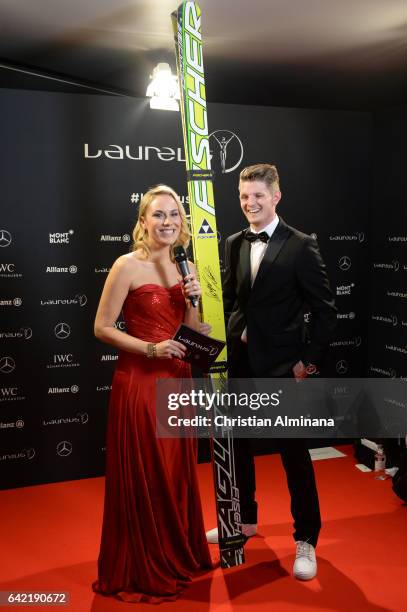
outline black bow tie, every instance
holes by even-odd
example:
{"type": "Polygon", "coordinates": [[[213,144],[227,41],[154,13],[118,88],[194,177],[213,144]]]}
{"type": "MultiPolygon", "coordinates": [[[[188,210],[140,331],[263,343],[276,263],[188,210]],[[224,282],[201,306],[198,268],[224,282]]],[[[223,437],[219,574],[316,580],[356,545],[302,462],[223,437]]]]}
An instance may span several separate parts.
{"type": "Polygon", "coordinates": [[[257,241],[255,240],[260,240],[265,243],[269,242],[269,235],[264,231],[263,231],[259,233],[255,233],[249,230],[245,232],[245,239],[249,241],[251,243],[257,241]]]}

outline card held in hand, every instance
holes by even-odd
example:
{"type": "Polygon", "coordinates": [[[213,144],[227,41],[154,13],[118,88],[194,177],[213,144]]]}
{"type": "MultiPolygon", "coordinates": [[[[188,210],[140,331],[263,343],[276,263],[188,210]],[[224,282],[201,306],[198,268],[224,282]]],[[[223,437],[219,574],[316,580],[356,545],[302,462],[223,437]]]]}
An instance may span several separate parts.
{"type": "Polygon", "coordinates": [[[183,344],[188,349],[182,360],[195,365],[202,369],[205,373],[209,371],[210,367],[221,352],[226,343],[200,333],[185,324],[181,324],[174,335],[173,339],[183,344]]]}

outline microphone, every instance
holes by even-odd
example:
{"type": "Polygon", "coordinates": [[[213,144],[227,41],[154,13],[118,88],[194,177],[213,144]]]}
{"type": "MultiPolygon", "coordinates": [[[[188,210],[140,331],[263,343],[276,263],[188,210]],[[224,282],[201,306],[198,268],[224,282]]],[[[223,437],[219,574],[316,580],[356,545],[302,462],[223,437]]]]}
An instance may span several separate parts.
{"type": "MultiPolygon", "coordinates": [[[[174,255],[177,266],[179,271],[182,276],[183,280],[184,280],[186,276],[190,274],[187,257],[184,247],[180,246],[176,246],[174,249],[174,255]]],[[[190,295],[189,298],[193,307],[197,307],[198,303],[198,297],[196,296],[190,295]]]]}

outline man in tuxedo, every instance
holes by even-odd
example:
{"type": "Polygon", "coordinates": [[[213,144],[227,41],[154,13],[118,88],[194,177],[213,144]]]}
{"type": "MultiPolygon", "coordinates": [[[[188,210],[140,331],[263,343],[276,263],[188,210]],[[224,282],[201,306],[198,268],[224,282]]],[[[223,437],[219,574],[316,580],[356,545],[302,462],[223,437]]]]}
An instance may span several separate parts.
{"type": "MultiPolygon", "coordinates": [[[[271,377],[289,377],[302,378],[318,372],[319,366],[336,324],[336,311],[324,264],[314,239],[289,226],[276,213],[276,207],[281,198],[278,172],[273,164],[258,164],[245,168],[240,175],[239,188],[241,208],[251,228],[228,237],[225,248],[225,276],[223,290],[229,361],[229,374],[230,378],[271,377]],[[304,308],[312,311],[310,337],[306,340],[304,329],[304,308]]],[[[312,462],[304,439],[278,439],[277,444],[286,473],[291,500],[291,510],[294,521],[294,538],[296,542],[296,556],[293,571],[295,577],[302,580],[312,579],[317,573],[315,550],[321,525],[318,496],[312,462]]],[[[235,458],[237,482],[240,489],[242,532],[249,537],[257,533],[257,504],[255,500],[255,470],[251,440],[235,438],[235,458]]],[[[217,528],[207,532],[208,542],[218,542],[217,528]]]]}

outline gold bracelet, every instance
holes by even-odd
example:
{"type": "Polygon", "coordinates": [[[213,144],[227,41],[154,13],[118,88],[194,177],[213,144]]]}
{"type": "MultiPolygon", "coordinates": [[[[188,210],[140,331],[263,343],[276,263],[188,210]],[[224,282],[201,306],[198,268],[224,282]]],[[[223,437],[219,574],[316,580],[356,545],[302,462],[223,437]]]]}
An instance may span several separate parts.
{"type": "Polygon", "coordinates": [[[148,343],[147,346],[147,358],[152,359],[156,357],[157,355],[156,344],[154,343],[148,343]]]}

